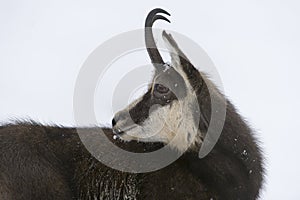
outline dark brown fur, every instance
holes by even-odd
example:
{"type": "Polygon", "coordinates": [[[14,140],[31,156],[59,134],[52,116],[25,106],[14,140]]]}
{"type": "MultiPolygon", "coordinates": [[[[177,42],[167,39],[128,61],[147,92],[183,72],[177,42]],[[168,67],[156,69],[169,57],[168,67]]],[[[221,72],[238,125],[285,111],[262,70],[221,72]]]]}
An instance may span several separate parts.
{"type": "MultiPolygon", "coordinates": [[[[140,199],[209,199],[217,196],[216,193],[206,187],[199,178],[194,176],[192,172],[188,169],[186,158],[181,158],[171,165],[163,169],[154,172],[143,174],[126,173],[112,169],[104,165],[91,156],[81,142],[77,134],[76,129],[72,128],[55,127],[29,123],[20,123],[2,126],[0,130],[0,167],[1,171],[0,182],[0,199],[26,200],[31,199],[90,199],[96,197],[99,199],[140,199]]],[[[142,152],[152,150],[162,146],[160,144],[150,144],[130,142],[124,143],[120,141],[112,140],[119,146],[127,150],[138,152],[142,152]]],[[[99,134],[99,128],[85,128],[86,134],[99,134]]],[[[110,138],[112,135],[110,129],[102,129],[110,138]]]]}
{"type": "MultiPolygon", "coordinates": [[[[263,173],[262,154],[252,131],[237,112],[232,104],[213,86],[213,92],[219,94],[213,97],[220,101],[227,101],[225,124],[220,137],[215,147],[205,158],[199,159],[198,154],[201,143],[184,153],[178,160],[166,167],[154,172],[139,174],[122,172],[107,167],[92,156],[86,149],[79,138],[76,128],[71,128],[52,126],[46,126],[34,123],[17,123],[0,126],[0,199],[10,200],[51,199],[65,200],[70,199],[104,199],[108,200],[123,199],[141,199],[145,200],[176,199],[203,200],[221,199],[230,200],[240,199],[245,200],[252,200],[257,199],[263,180],[263,173]]],[[[183,56],[181,63],[190,83],[197,95],[201,112],[199,128],[205,134],[210,123],[211,111],[211,94],[209,94],[208,85],[203,78],[187,59],[183,56]]],[[[87,137],[99,134],[103,130],[105,135],[116,145],[126,150],[136,152],[147,152],[162,147],[162,143],[140,143],[133,141],[125,143],[119,140],[112,140],[112,129],[93,127],[80,129],[87,137]]],[[[151,105],[146,96],[144,101],[129,112],[137,124],[146,118],[151,105]]],[[[155,19],[165,19],[160,16],[155,18],[151,13],[159,12],[166,13],[159,8],[150,13],[147,25],[151,27],[155,19]]],[[[150,54],[154,52],[152,59],[161,60],[158,50],[148,49],[150,54]]],[[[105,149],[107,144],[95,140],[95,145],[102,145],[105,149]]],[[[127,162],[119,164],[127,166],[127,162]]],[[[171,101],[177,101],[174,97],[171,101]]],[[[119,157],[111,157],[117,160],[119,157]]]]}
{"type": "MultiPolygon", "coordinates": [[[[212,152],[205,158],[199,160],[197,151],[186,152],[180,159],[163,169],[151,173],[139,174],[126,173],[109,168],[91,156],[80,141],[75,128],[67,128],[51,126],[44,126],[32,123],[21,123],[5,125],[0,128],[0,199],[26,200],[31,199],[90,199],[96,197],[100,199],[127,199],[124,197],[142,199],[233,199],[255,199],[258,195],[261,186],[263,173],[260,153],[249,129],[229,103],[225,125],[221,137],[212,152]],[[245,149],[248,155],[242,154],[245,149]]],[[[115,144],[126,150],[137,152],[151,151],[162,146],[162,144],[129,142],[125,143],[118,140],[112,140],[112,133],[110,129],[102,129],[105,133],[115,144]]],[[[86,135],[99,134],[99,128],[85,128],[86,135]]]]}

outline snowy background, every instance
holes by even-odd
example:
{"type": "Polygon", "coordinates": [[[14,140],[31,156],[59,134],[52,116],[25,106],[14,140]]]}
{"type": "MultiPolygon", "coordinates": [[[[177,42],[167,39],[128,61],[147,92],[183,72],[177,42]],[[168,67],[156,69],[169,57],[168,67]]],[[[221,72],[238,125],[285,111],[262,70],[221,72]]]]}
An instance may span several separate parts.
{"type": "MultiPolygon", "coordinates": [[[[300,199],[299,183],[300,179],[300,161],[299,157],[300,147],[299,143],[300,139],[298,126],[300,122],[298,115],[300,108],[299,78],[300,70],[300,2],[288,0],[284,1],[271,0],[255,1],[240,1],[236,0],[187,2],[167,0],[139,1],[79,1],[72,0],[60,1],[35,1],[31,0],[23,1],[0,1],[0,122],[6,122],[12,119],[32,119],[44,123],[53,123],[65,125],[74,125],[73,114],[73,94],[76,78],[81,66],[90,53],[103,42],[120,33],[143,27],[146,14],[153,8],[160,7],[164,8],[172,14],[172,24],[158,22],[156,27],[174,30],[187,36],[196,42],[204,49],[214,62],[222,79],[226,94],[257,131],[265,151],[267,174],[267,179],[261,199],[275,200],[283,199],[296,200],[300,199]]],[[[110,107],[101,111],[103,116],[102,124],[109,124],[113,113],[110,107]]],[[[136,58],[143,60],[145,64],[150,64],[146,52],[141,52],[136,58]]]]}

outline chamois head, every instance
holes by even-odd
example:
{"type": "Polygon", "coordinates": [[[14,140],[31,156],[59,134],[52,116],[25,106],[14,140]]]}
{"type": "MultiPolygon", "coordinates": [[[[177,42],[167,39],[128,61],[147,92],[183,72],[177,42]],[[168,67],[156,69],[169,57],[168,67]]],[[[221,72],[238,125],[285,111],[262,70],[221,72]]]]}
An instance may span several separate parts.
{"type": "Polygon", "coordinates": [[[156,20],[160,19],[170,22],[167,18],[158,13],[171,15],[163,9],[154,9],[147,15],[145,26],[145,41],[148,53],[155,69],[154,75],[147,92],[140,98],[136,100],[123,110],[116,113],[112,121],[113,129],[116,137],[126,141],[135,140],[145,142],[161,142],[169,145],[179,151],[184,151],[192,145],[201,143],[202,139],[202,135],[198,129],[199,125],[200,112],[197,97],[198,92],[204,83],[202,77],[179,48],[177,44],[171,35],[163,31],[162,35],[171,57],[171,65],[164,62],[158,50],[153,37],[152,26],[156,20]]]}

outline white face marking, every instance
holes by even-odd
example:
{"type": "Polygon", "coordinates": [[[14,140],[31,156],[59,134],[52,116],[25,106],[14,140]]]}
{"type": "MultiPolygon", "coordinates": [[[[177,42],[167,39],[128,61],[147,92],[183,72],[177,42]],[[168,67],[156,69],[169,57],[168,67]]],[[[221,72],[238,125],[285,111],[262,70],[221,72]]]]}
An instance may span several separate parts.
{"type": "Polygon", "coordinates": [[[184,99],[178,101],[178,100],[173,101],[170,105],[160,106],[152,111],[149,116],[141,125],[137,125],[130,129],[120,136],[121,139],[126,141],[135,140],[145,142],[161,142],[167,144],[169,144],[172,148],[182,152],[186,151],[190,146],[200,142],[200,137],[198,131],[198,124],[195,124],[195,120],[193,118],[192,112],[197,112],[197,110],[198,106],[191,106],[196,103],[196,97],[189,93],[184,99]]]}
{"type": "MultiPolygon", "coordinates": [[[[153,110],[141,125],[134,125],[129,128],[127,127],[122,128],[122,124],[126,124],[128,119],[118,122],[117,126],[125,130],[125,133],[119,136],[123,140],[127,141],[134,140],[146,142],[162,142],[181,152],[185,151],[190,147],[197,143],[201,143],[201,135],[198,129],[199,120],[195,120],[193,113],[200,113],[197,97],[181,65],[179,56],[181,53],[178,47],[172,45],[168,39],[164,35],[164,39],[169,50],[172,60],[171,67],[177,71],[183,79],[186,85],[186,96],[179,100],[173,100],[170,104],[154,108],[154,107],[159,105],[153,105],[153,110]]],[[[130,109],[136,105],[136,103],[142,100],[142,98],[140,98],[123,110],[118,113],[129,112],[130,109]]],[[[156,77],[154,77],[152,82],[155,82],[156,77]]]]}

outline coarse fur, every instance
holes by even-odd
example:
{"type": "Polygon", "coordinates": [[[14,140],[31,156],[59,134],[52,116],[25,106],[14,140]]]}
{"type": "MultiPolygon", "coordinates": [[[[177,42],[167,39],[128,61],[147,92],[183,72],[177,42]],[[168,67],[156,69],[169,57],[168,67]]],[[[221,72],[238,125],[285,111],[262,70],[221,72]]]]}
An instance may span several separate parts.
{"type": "MultiPolygon", "coordinates": [[[[157,13],[169,14],[161,9],[154,9],[149,14],[146,21],[146,43],[151,60],[155,68],[155,73],[147,91],[143,96],[115,115],[112,123],[114,129],[97,127],[75,128],[43,125],[33,122],[18,122],[0,126],[0,199],[14,200],[41,199],[145,199],[188,199],[193,200],[224,199],[228,200],[237,199],[250,200],[257,199],[263,182],[263,163],[262,154],[257,141],[252,130],[230,102],[205,75],[197,70],[183,53],[171,35],[163,31],[163,37],[170,52],[172,60],[171,64],[165,64],[155,46],[149,49],[149,44],[153,43],[152,32],[147,32],[155,20],[165,18],[157,13]],[[170,143],[171,150],[184,155],[168,166],[153,172],[143,173],[131,173],[119,171],[108,167],[100,162],[90,154],[81,141],[77,132],[78,128],[85,136],[92,136],[101,133],[105,134],[113,144],[125,150],[138,153],[154,151],[170,143]],[[226,105],[226,115],[221,135],[211,152],[205,157],[200,159],[198,154],[211,121],[212,105],[211,97],[226,105]],[[115,141],[114,134],[119,138],[115,141]]],[[[101,142],[102,148],[111,148],[106,144],[101,142]]],[[[129,165],[125,161],[122,165],[129,165]]],[[[95,141],[95,146],[100,143],[95,141]]]]}
{"type": "MultiPolygon", "coordinates": [[[[31,123],[18,123],[3,125],[0,129],[1,152],[0,159],[0,199],[13,200],[44,199],[57,199],[61,200],[78,199],[106,199],[110,200],[121,199],[205,199],[216,198],[215,194],[204,185],[200,180],[187,170],[186,158],[181,158],[171,165],[163,169],[153,172],[143,174],[129,173],[115,170],[106,166],[93,157],[85,148],[80,139],[75,128],[68,128],[52,126],[47,126],[30,122],[31,123]]],[[[113,140],[111,129],[107,128],[82,128],[85,134],[91,136],[103,131],[112,142],[125,150],[137,152],[147,152],[161,147],[163,144],[155,143],[143,143],[129,142],[125,143],[119,140],[113,140]]]]}

